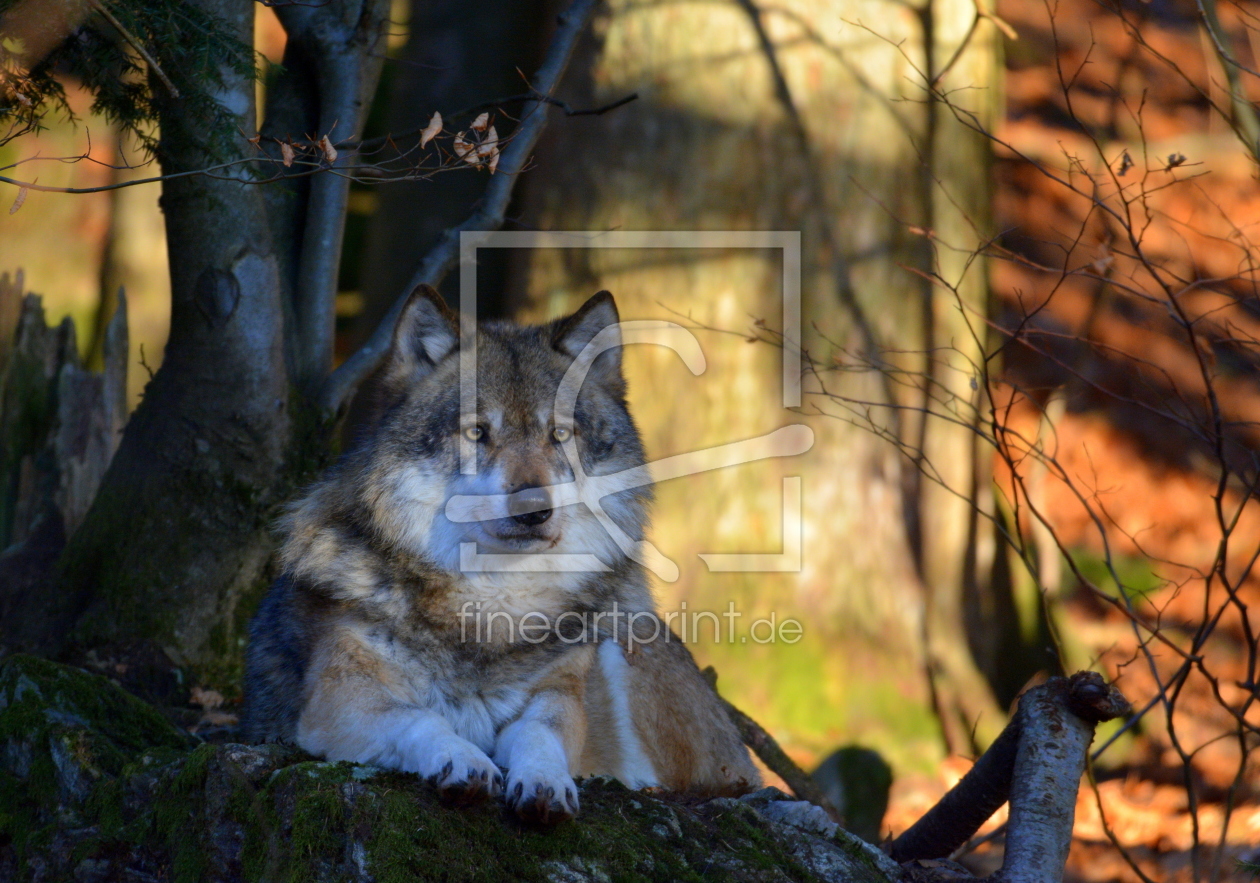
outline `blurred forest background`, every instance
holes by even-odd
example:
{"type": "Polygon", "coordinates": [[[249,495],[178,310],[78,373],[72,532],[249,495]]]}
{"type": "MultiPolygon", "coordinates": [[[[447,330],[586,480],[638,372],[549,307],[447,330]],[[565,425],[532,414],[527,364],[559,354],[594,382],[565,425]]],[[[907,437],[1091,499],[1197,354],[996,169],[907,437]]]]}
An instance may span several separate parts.
{"type": "MultiPolygon", "coordinates": [[[[602,287],[614,292],[624,319],[669,318],[695,330],[709,366],[696,378],[664,347],[628,351],[631,403],[653,459],[755,436],[803,419],[817,435],[809,453],[678,479],[659,485],[652,540],[681,567],[678,581],[655,586],[662,605],[801,620],[804,636],[795,644],[700,640],[692,651],[719,672],[723,694],[762,723],[806,770],[843,744],[877,749],[896,777],[884,830],[903,831],[1000,731],[1016,693],[1035,676],[1093,667],[1117,682],[1140,716],[1100,730],[1091,788],[1082,791],[1069,874],[1078,881],[1240,879],[1239,858],[1260,861],[1259,512],[1260,314],[1257,159],[1260,149],[1260,3],[1181,0],[914,0],[607,0],[581,35],[545,132],[511,197],[506,230],[800,230],[805,398],[799,410],[781,403],[782,291],[783,256],[775,250],[494,249],[478,262],[478,312],[535,321],[566,313],[602,287]],[[799,573],[710,573],[699,553],[780,551],[786,476],[802,476],[803,548],[799,573]]],[[[71,317],[84,364],[99,369],[118,288],[126,288],[128,405],[135,407],[163,359],[172,295],[159,183],[73,195],[1,186],[0,329],[11,340],[20,292],[41,293],[49,324],[71,317]]],[[[362,136],[409,151],[436,110],[452,135],[486,109],[507,138],[556,27],[553,3],[393,1],[380,80],[362,136]]],[[[362,166],[351,183],[335,302],[338,362],[366,342],[441,235],[476,210],[491,176],[455,160],[401,182],[362,166]]],[[[97,188],[160,174],[135,139],[93,111],[90,91],[64,80],[75,122],[58,117],[0,147],[0,175],[53,188],[97,188]]],[[[162,645],[191,678],[190,724],[229,724],[238,685],[201,645],[162,645]]],[[[286,34],[270,5],[254,7],[260,108],[285,58],[286,34]]],[[[3,466],[8,489],[0,545],[21,546],[22,457],[10,433],[3,466]]],[[[22,623],[9,605],[6,650],[22,648],[22,623]]],[[[977,869],[996,867],[996,839],[970,854],[977,869]]],[[[457,304],[458,271],[441,288],[457,304]]]]}

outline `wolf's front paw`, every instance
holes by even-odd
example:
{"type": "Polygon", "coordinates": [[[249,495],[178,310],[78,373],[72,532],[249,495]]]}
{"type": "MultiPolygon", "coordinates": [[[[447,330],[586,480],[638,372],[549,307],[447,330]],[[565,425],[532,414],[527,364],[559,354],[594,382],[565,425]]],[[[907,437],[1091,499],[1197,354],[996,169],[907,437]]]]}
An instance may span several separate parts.
{"type": "Polygon", "coordinates": [[[421,766],[420,773],[436,785],[442,798],[460,805],[476,803],[501,794],[503,788],[503,775],[490,758],[474,745],[461,739],[452,739],[439,745],[421,766]]]}
{"type": "Polygon", "coordinates": [[[543,824],[552,824],[572,818],[576,815],[579,805],[577,788],[572,778],[564,770],[527,767],[519,770],[509,768],[506,801],[509,807],[523,820],[543,824]]]}

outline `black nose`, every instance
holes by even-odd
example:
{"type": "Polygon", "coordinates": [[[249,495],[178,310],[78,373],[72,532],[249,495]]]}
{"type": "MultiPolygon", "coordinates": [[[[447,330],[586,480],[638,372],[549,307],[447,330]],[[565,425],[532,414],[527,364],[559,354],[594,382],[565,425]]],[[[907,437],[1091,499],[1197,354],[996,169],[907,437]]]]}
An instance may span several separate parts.
{"type": "Polygon", "coordinates": [[[538,486],[525,486],[511,495],[508,508],[510,516],[518,523],[529,526],[537,526],[547,521],[552,513],[550,495],[546,489],[538,486]]]}

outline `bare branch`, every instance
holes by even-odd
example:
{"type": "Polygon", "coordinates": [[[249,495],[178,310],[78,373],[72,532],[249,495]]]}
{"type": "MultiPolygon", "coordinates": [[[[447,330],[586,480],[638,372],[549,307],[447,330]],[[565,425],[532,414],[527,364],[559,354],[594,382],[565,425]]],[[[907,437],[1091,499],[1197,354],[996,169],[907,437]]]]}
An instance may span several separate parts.
{"type": "Polygon", "coordinates": [[[1114,688],[1108,688],[1095,672],[1080,672],[1068,680],[1057,678],[1026,693],[1019,703],[1020,739],[1011,782],[1010,813],[1003,866],[998,876],[1005,883],[1055,883],[1062,880],[1074,823],[1076,798],[1096,724],[1128,713],[1128,704],[1114,688]]]}
{"type": "Polygon", "coordinates": [[[497,173],[491,177],[479,207],[461,224],[446,231],[437,244],[420,263],[407,286],[363,346],[330,375],[320,391],[318,401],[327,411],[338,412],[345,407],[360,385],[377,368],[388,349],[398,317],[412,290],[422,283],[436,286],[455,265],[460,232],[498,229],[503,223],[512,191],[546,123],[546,103],[542,98],[554,92],[568,64],[577,41],[595,5],[595,0],[575,0],[558,19],[559,25],[544,61],[534,78],[533,89],[540,97],[528,102],[520,123],[502,153],[497,173]]]}
{"type": "Polygon", "coordinates": [[[1232,124],[1244,146],[1254,158],[1260,161],[1260,120],[1254,107],[1248,99],[1240,81],[1239,72],[1245,72],[1253,76],[1260,77],[1259,73],[1241,64],[1224,44],[1225,36],[1218,14],[1215,0],[1196,0],[1196,4],[1217,56],[1221,62],[1228,86],[1232,113],[1232,124]]]}
{"type": "Polygon", "coordinates": [[[890,855],[899,862],[946,857],[964,843],[1008,798],[1011,804],[1004,866],[998,877],[1005,883],[1048,883],[1061,880],[1072,830],[1076,795],[1087,760],[1087,750],[1097,723],[1125,715],[1131,710],[1123,696],[1094,672],[1079,672],[1069,679],[1055,678],[1023,694],[1016,716],[958,784],[910,828],[895,839],[889,847],[890,855]]]}
{"type": "Polygon", "coordinates": [[[824,809],[833,820],[843,824],[842,814],[830,801],[811,777],[802,770],[783,750],[776,740],[758,723],[719,694],[716,689],[717,673],[711,665],[702,670],[702,675],[709,684],[739,732],[743,742],[768,768],[782,779],[797,797],[824,809]]]}

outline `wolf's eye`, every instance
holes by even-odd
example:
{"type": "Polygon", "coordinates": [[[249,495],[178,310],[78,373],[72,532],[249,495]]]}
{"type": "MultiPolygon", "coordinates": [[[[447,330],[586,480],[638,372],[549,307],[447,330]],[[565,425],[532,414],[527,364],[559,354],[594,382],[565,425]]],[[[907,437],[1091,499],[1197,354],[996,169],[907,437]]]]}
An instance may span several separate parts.
{"type": "Polygon", "coordinates": [[[471,426],[463,430],[463,434],[465,438],[471,441],[478,441],[482,440],[485,434],[483,428],[478,426],[471,426]]]}
{"type": "Polygon", "coordinates": [[[572,430],[565,427],[557,427],[552,430],[552,434],[555,441],[563,443],[569,440],[572,436],[572,430]]]}

